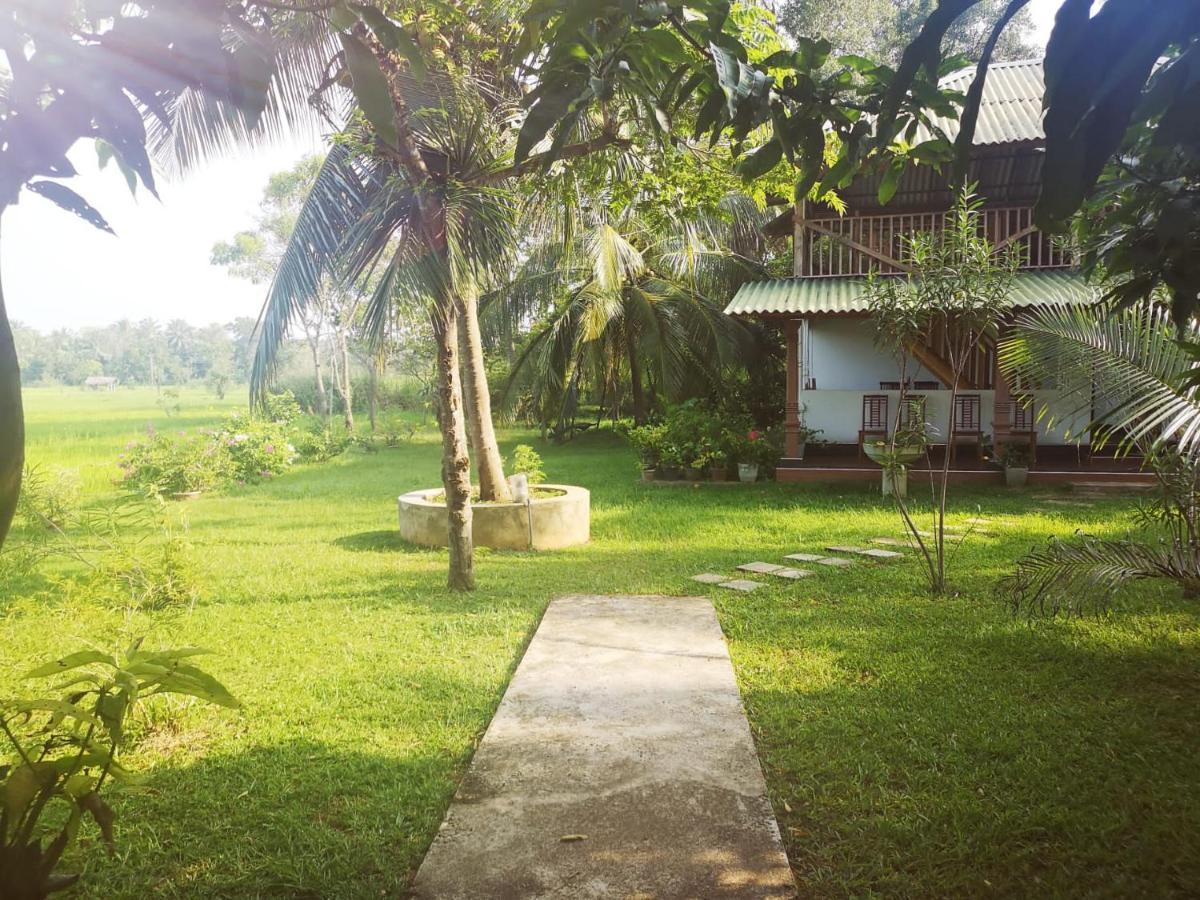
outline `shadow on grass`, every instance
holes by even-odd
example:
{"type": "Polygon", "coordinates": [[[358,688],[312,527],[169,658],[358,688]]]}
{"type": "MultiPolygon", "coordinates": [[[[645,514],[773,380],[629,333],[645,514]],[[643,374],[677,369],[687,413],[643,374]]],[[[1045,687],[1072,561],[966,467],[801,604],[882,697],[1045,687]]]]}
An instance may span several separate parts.
{"type": "Polygon", "coordinates": [[[447,749],[429,755],[348,750],[305,739],[291,739],[237,753],[210,756],[183,768],[163,766],[149,775],[142,791],[109,795],[117,801],[119,864],[94,847],[84,851],[85,886],[93,896],[181,898],[234,897],[402,897],[449,803],[466,758],[447,749]]]}
{"type": "Polygon", "coordinates": [[[356,552],[394,552],[412,549],[411,545],[403,541],[397,529],[388,529],[363,532],[339,537],[332,541],[333,545],[345,550],[356,552]]]}

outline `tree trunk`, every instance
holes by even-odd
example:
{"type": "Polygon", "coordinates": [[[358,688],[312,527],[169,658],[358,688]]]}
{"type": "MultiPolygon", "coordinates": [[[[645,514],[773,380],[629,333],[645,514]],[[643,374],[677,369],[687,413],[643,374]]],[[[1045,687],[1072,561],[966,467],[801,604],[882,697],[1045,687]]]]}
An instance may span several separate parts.
{"type": "MultiPolygon", "coordinates": [[[[475,424],[477,417],[476,411],[473,407],[473,393],[470,389],[470,378],[464,374],[463,406],[466,424],[466,435],[468,448],[472,458],[478,461],[477,446],[475,442],[475,424]]],[[[458,330],[458,337],[459,359],[465,369],[465,361],[470,355],[466,339],[465,328],[461,327],[458,330]]],[[[460,311],[460,325],[462,320],[460,311]]]]}
{"type": "Polygon", "coordinates": [[[0,547],[2,547],[12,522],[20,492],[24,459],[24,426],[19,365],[12,331],[7,316],[2,289],[0,287],[0,547]]]}
{"type": "Polygon", "coordinates": [[[380,368],[378,359],[373,353],[367,362],[368,378],[368,413],[371,433],[376,432],[378,413],[378,397],[380,368]]]}
{"type": "Polygon", "coordinates": [[[452,590],[471,591],[475,584],[473,560],[470,460],[467,449],[459,366],[457,312],[449,303],[443,309],[434,313],[433,330],[436,344],[437,366],[437,399],[438,419],[442,437],[443,455],[442,478],[447,504],[449,561],[448,585],[452,590]]]}
{"type": "Polygon", "coordinates": [[[335,329],[334,340],[334,351],[331,357],[333,365],[334,382],[337,393],[343,404],[343,418],[345,429],[353,432],[354,426],[352,403],[352,389],[350,383],[349,362],[344,333],[335,329]]]}
{"type": "Polygon", "coordinates": [[[503,465],[495,433],[479,323],[477,302],[474,297],[459,297],[457,303],[462,327],[464,351],[463,366],[466,383],[464,393],[470,397],[466,405],[470,415],[470,427],[480,486],[480,500],[492,502],[510,502],[511,495],[503,470],[503,465]]]}
{"type": "Polygon", "coordinates": [[[637,425],[644,425],[648,419],[642,381],[641,362],[637,354],[637,350],[632,331],[627,328],[625,332],[626,348],[629,364],[634,418],[637,425]]]}
{"type": "Polygon", "coordinates": [[[344,330],[339,330],[338,335],[338,346],[341,359],[341,377],[342,383],[341,394],[344,405],[344,424],[347,431],[352,432],[355,426],[353,414],[353,390],[351,378],[351,368],[347,336],[344,330]]]}
{"type": "Polygon", "coordinates": [[[316,388],[318,407],[318,415],[327,421],[331,410],[323,373],[323,369],[320,357],[319,335],[315,338],[310,336],[308,340],[312,357],[316,388]]]}

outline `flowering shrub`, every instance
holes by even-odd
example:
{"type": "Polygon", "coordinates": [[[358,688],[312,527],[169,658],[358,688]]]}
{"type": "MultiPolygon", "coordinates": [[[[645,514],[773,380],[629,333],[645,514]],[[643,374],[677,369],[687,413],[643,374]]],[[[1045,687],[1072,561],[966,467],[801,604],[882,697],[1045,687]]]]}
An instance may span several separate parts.
{"type": "Polygon", "coordinates": [[[236,482],[242,484],[278,476],[291,466],[298,454],[291,440],[291,428],[286,422],[254,417],[240,413],[228,417],[219,429],[191,434],[184,432],[173,435],[149,431],[146,439],[128,444],[118,463],[123,472],[124,487],[152,496],[167,496],[209,490],[236,482]]]}
{"type": "Polygon", "coordinates": [[[728,432],[725,439],[733,458],[740,463],[756,465],[766,469],[773,467],[781,455],[782,449],[777,430],[765,430],[752,428],[744,432],[728,432]]]}
{"type": "Polygon", "coordinates": [[[128,488],[153,496],[181,494],[210,489],[229,481],[232,476],[232,460],[216,432],[197,433],[190,436],[183,432],[173,435],[151,431],[145,441],[128,443],[118,463],[123,472],[123,484],[128,488]]]}
{"type": "Polygon", "coordinates": [[[239,482],[250,482],[256,479],[266,479],[280,475],[291,466],[298,454],[290,439],[290,429],[280,422],[252,418],[244,414],[237,414],[227,419],[218,437],[225,447],[230,459],[232,477],[239,482]]]}

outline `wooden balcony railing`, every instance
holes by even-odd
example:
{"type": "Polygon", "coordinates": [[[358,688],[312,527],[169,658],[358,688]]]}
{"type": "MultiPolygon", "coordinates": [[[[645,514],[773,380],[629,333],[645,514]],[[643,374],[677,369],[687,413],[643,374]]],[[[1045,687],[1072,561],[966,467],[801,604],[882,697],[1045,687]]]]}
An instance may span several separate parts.
{"type": "MultiPolygon", "coordinates": [[[[874,272],[882,274],[900,274],[908,270],[905,236],[944,229],[947,212],[933,212],[801,219],[795,258],[797,276],[864,276],[874,272]]],[[[1067,268],[1075,262],[1070,250],[1034,227],[1032,209],[1028,207],[985,208],[981,213],[981,228],[998,252],[1012,246],[1019,248],[1021,269],[1067,268]]]]}

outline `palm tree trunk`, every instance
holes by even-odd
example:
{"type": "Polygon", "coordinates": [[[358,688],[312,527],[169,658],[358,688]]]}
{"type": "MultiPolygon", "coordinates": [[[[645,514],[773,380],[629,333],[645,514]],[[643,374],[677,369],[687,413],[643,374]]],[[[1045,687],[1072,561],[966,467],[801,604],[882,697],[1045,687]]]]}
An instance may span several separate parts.
{"type": "Polygon", "coordinates": [[[448,546],[450,559],[448,585],[452,590],[465,591],[473,590],[475,585],[473,559],[470,460],[467,448],[460,376],[457,311],[449,303],[434,313],[433,330],[436,344],[438,420],[442,436],[443,454],[442,478],[448,514],[448,546]]]}
{"type": "Polygon", "coordinates": [[[7,316],[2,289],[0,287],[0,547],[2,547],[12,522],[20,492],[24,458],[24,427],[19,362],[17,357],[14,338],[7,316]]]}
{"type": "Polygon", "coordinates": [[[647,420],[647,414],[642,381],[641,362],[637,353],[636,343],[631,330],[626,329],[625,335],[626,341],[626,351],[629,363],[634,417],[636,425],[644,425],[647,420]]]}
{"type": "Polygon", "coordinates": [[[464,351],[462,360],[466,383],[464,393],[467,398],[466,407],[470,414],[469,423],[480,486],[480,499],[489,502],[510,502],[511,494],[503,470],[503,464],[495,433],[479,323],[477,302],[474,297],[459,297],[456,304],[460,315],[464,351]]]}

